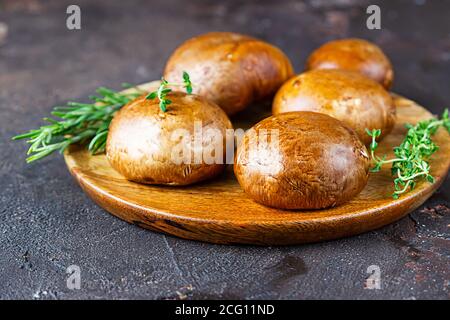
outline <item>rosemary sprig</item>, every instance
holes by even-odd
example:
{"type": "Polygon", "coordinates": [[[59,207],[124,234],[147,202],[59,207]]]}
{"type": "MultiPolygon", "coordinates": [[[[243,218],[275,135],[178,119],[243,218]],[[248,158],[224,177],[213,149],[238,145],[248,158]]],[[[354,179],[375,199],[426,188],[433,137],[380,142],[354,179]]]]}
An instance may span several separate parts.
{"type": "MultiPolygon", "coordinates": [[[[29,163],[43,158],[58,150],[61,154],[69,145],[76,143],[88,143],[88,149],[93,154],[104,152],[110,123],[115,113],[127,103],[146,93],[135,86],[128,84],[122,84],[127,88],[134,88],[134,92],[124,93],[118,92],[102,87],[96,90],[97,94],[89,97],[92,103],[88,103],[68,102],[66,106],[55,107],[51,113],[56,118],[44,118],[49,124],[16,136],[11,139],[15,140],[26,139],[30,146],[27,152],[28,156],[26,160],[29,163]]],[[[192,93],[192,84],[188,74],[183,71],[183,84],[178,84],[168,83],[164,78],[157,91],[148,94],[145,98],[153,98],[158,97],[160,100],[160,107],[162,111],[166,111],[166,107],[172,102],[166,96],[172,90],[167,86],[181,86],[186,89],[188,94],[192,93]]]]}
{"type": "Polygon", "coordinates": [[[167,107],[173,102],[166,97],[168,93],[172,92],[172,89],[168,86],[176,86],[185,88],[186,92],[191,95],[192,91],[192,85],[189,74],[184,71],[182,76],[183,78],[183,83],[169,83],[163,76],[161,79],[161,84],[157,91],[150,92],[146,97],[146,99],[153,99],[157,97],[159,100],[159,106],[162,111],[166,113],[167,107]]]}
{"type": "Polygon", "coordinates": [[[14,136],[12,140],[28,139],[27,141],[30,145],[27,154],[29,157],[25,160],[29,163],[45,157],[56,151],[62,152],[70,145],[74,143],[82,143],[89,142],[89,149],[91,153],[96,154],[104,151],[106,144],[106,139],[109,125],[114,115],[119,109],[130,101],[140,96],[143,92],[127,93],[120,93],[100,86],[96,91],[99,96],[90,96],[91,103],[68,102],[66,106],[61,106],[55,107],[51,113],[57,119],[49,118],[44,118],[49,124],[20,135],[14,136]]]}
{"type": "Polygon", "coordinates": [[[443,114],[441,119],[431,119],[419,122],[414,126],[410,124],[405,125],[408,130],[405,138],[400,145],[394,148],[395,158],[390,159],[386,159],[386,155],[380,157],[374,154],[378,144],[375,139],[381,135],[381,129],[365,130],[373,138],[370,147],[371,154],[374,165],[371,171],[376,172],[380,171],[381,167],[386,164],[392,164],[391,172],[394,177],[394,187],[393,198],[396,199],[401,195],[415,188],[417,179],[425,179],[430,182],[434,182],[434,178],[430,173],[430,165],[428,161],[434,152],[438,151],[438,146],[432,141],[432,137],[440,127],[445,127],[450,134],[450,127],[449,112],[447,108],[443,114]]]}

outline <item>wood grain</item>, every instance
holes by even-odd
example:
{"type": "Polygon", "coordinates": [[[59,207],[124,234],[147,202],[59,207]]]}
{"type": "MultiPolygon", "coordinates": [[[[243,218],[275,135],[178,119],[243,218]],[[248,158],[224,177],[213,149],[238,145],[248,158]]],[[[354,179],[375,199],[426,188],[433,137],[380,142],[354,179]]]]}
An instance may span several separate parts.
{"type": "MultiPolygon", "coordinates": [[[[143,185],[127,181],[110,167],[104,155],[91,156],[84,148],[77,146],[70,148],[65,154],[65,160],[70,171],[83,189],[95,202],[114,215],[129,222],[145,228],[185,238],[215,243],[230,244],[285,245],[326,240],[349,236],[375,229],[396,221],[422,204],[436,190],[446,177],[450,163],[450,138],[445,130],[439,130],[433,139],[441,147],[431,160],[432,173],[436,179],[435,183],[419,182],[413,191],[396,200],[391,197],[393,186],[389,168],[384,168],[381,172],[372,174],[366,187],[358,196],[346,204],[328,210],[294,211],[278,210],[255,203],[242,191],[233,174],[231,165],[224,174],[215,180],[186,187],[168,187],[143,185]]],[[[391,134],[380,143],[379,152],[392,154],[392,147],[399,144],[407,132],[403,125],[432,117],[426,109],[405,98],[395,96],[398,113],[397,123],[391,134]]],[[[270,105],[259,104],[253,106],[233,120],[235,127],[247,128],[270,114],[270,105]]],[[[144,85],[145,89],[156,86],[154,82],[144,85]]]]}

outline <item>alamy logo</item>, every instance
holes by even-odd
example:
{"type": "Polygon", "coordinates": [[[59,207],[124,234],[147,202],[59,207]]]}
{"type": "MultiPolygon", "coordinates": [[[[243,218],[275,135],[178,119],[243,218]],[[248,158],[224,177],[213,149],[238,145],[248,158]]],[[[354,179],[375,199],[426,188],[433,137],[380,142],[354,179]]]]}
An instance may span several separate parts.
{"type": "Polygon", "coordinates": [[[66,10],[66,13],[69,15],[66,20],[66,25],[69,30],[80,30],[81,28],[81,10],[79,6],[77,5],[69,5],[66,10]]]}
{"type": "Polygon", "coordinates": [[[68,289],[72,290],[76,289],[79,290],[81,286],[81,280],[80,267],[76,265],[71,265],[66,269],[66,273],[70,274],[69,275],[69,276],[66,283],[68,289]]]}
{"type": "Polygon", "coordinates": [[[367,268],[366,272],[370,275],[366,278],[365,285],[365,289],[381,289],[381,271],[379,266],[377,265],[371,265],[367,268]]]}
{"type": "Polygon", "coordinates": [[[377,30],[381,29],[381,10],[379,6],[377,5],[371,5],[367,7],[366,13],[371,15],[367,18],[366,25],[369,30],[379,29],[377,30]]]}

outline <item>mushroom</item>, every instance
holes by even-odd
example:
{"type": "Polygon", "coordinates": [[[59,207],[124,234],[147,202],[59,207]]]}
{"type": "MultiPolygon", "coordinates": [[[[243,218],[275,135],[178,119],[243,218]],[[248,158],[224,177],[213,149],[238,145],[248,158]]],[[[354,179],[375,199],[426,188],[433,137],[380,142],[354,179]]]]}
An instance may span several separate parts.
{"type": "Polygon", "coordinates": [[[306,66],[306,70],[325,69],[343,69],[358,72],[380,83],[387,89],[391,87],[394,75],[393,69],[390,61],[378,46],[368,41],[360,39],[342,39],[326,43],[312,53],[307,60],[306,66]]]}
{"type": "Polygon", "coordinates": [[[201,96],[195,95],[190,95],[180,92],[172,92],[166,96],[172,100],[165,113],[160,109],[158,99],[147,99],[143,96],[131,102],[125,106],[116,114],[111,123],[107,140],[106,153],[111,166],[129,180],[147,184],[180,185],[186,185],[211,178],[219,174],[223,170],[226,145],[225,140],[227,129],[232,129],[232,125],[227,116],[220,107],[201,96]]]}
{"type": "Polygon", "coordinates": [[[367,146],[371,141],[371,137],[366,133],[366,129],[381,129],[382,133],[379,140],[391,131],[395,123],[396,115],[396,110],[394,102],[390,94],[378,83],[356,72],[335,69],[333,70],[313,70],[299,75],[287,81],[280,89],[275,96],[272,107],[273,114],[295,111],[310,111],[323,113],[339,119],[355,130],[359,137],[367,146]]]}
{"type": "Polygon", "coordinates": [[[354,131],[338,120],[327,115],[313,112],[290,112],[269,117],[258,123],[244,135],[243,139],[238,148],[235,160],[234,171],[239,183],[245,192],[256,201],[267,206],[285,209],[320,209],[334,206],[344,203],[359,193],[367,183],[370,162],[367,150],[354,131]]]}
{"type": "Polygon", "coordinates": [[[164,78],[171,82],[180,82],[182,71],[188,72],[194,85],[194,93],[204,96],[217,104],[230,116],[244,109],[252,102],[272,96],[285,81],[293,75],[293,68],[287,56],[278,48],[265,42],[249,36],[227,32],[214,32],[195,37],[187,41],[177,48],[168,60],[164,73],[164,78]]]}

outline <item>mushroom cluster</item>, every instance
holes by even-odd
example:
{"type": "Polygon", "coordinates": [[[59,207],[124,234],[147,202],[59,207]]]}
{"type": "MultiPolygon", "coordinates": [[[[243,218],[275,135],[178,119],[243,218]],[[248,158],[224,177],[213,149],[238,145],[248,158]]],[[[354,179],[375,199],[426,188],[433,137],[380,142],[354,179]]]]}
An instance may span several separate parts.
{"type": "Polygon", "coordinates": [[[243,190],[255,201],[268,206],[284,209],[321,209],[339,205],[355,197],[366,186],[369,169],[369,156],[366,147],[371,140],[365,130],[381,129],[383,134],[376,138],[381,139],[393,129],[396,117],[395,105],[389,92],[393,79],[392,65],[379,47],[365,40],[349,39],[330,42],[313,52],[307,60],[305,72],[295,76],[290,59],[278,48],[254,37],[228,32],[214,32],[192,38],[177,48],[167,61],[161,86],[156,92],[141,96],[124,107],[116,114],[111,124],[106,147],[107,157],[111,165],[127,179],[146,184],[187,185],[215,177],[224,169],[227,151],[225,138],[233,127],[228,116],[238,113],[256,101],[273,98],[272,116],[261,121],[246,132],[236,151],[234,170],[237,179],[243,190]],[[171,86],[187,79],[189,83],[176,88],[171,86]],[[199,136],[195,128],[201,128],[199,136]]]}

